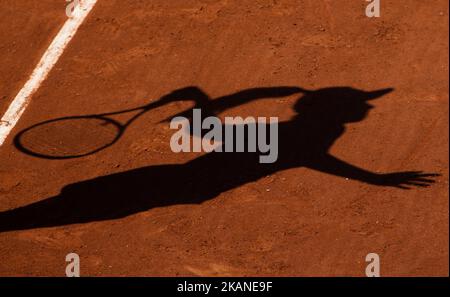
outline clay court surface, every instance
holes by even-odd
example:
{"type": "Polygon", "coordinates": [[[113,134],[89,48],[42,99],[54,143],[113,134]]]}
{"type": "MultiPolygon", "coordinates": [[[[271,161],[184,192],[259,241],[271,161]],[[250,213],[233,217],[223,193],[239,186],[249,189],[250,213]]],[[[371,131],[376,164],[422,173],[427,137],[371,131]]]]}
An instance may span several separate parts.
{"type": "MultiPolygon", "coordinates": [[[[367,253],[379,253],[381,261],[381,274],[385,276],[446,276],[449,272],[448,111],[449,95],[448,72],[448,0],[382,1],[382,18],[367,18],[364,13],[367,2],[356,0],[240,0],[151,0],[145,1],[99,0],[45,81],[34,95],[29,106],[0,150],[0,211],[4,212],[58,196],[65,189],[87,188],[61,214],[71,214],[73,223],[34,228],[31,223],[21,230],[5,230],[0,233],[0,276],[65,276],[66,254],[76,252],[81,256],[81,274],[88,276],[364,276],[367,253]],[[203,189],[215,175],[227,181],[223,168],[199,168],[198,176],[188,180],[162,172],[163,179],[138,175],[155,166],[181,165],[200,157],[205,153],[172,153],[169,144],[173,132],[164,120],[194,106],[190,101],[174,102],[147,112],[132,124],[116,144],[98,153],[78,159],[50,160],[31,156],[18,151],[13,142],[14,135],[32,125],[54,118],[123,110],[147,104],[175,90],[190,86],[197,86],[213,99],[252,88],[290,86],[314,90],[330,87],[349,87],[368,91],[390,88],[395,90],[370,103],[374,106],[363,120],[344,125],[346,130],[331,146],[329,153],[349,163],[372,172],[383,173],[413,171],[440,174],[429,187],[405,189],[373,185],[302,167],[281,170],[222,190],[217,188],[204,197],[203,189]],[[121,202],[113,201],[118,215],[113,219],[95,219],[103,207],[96,201],[98,188],[110,185],[110,176],[123,195],[121,202]],[[151,200],[153,192],[158,194],[158,206],[135,209],[123,215],[120,208],[128,209],[127,201],[136,202],[135,195],[151,200]],[[166,189],[181,189],[191,198],[163,201],[166,189]],[[71,207],[89,213],[89,220],[70,213],[71,207]]],[[[65,21],[65,0],[0,0],[0,116],[4,113],[65,21]]],[[[284,122],[296,115],[293,107],[302,94],[246,102],[223,111],[220,116],[276,116],[284,122]]],[[[240,164],[231,164],[226,173],[240,176],[240,164]]],[[[48,213],[34,213],[43,216],[55,215],[48,213]]]]}

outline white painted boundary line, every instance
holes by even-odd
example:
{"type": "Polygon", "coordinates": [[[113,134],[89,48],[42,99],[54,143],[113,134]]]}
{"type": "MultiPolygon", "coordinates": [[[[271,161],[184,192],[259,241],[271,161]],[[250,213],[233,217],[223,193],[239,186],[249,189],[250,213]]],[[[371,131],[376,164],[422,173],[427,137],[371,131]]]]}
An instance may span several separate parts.
{"type": "Polygon", "coordinates": [[[73,12],[72,17],[67,20],[43,56],[27,82],[17,95],[0,121],[0,146],[4,143],[6,139],[19,120],[29,103],[32,96],[38,89],[60,57],[68,44],[74,36],[81,25],[95,5],[98,0],[82,0],[73,12]]]}

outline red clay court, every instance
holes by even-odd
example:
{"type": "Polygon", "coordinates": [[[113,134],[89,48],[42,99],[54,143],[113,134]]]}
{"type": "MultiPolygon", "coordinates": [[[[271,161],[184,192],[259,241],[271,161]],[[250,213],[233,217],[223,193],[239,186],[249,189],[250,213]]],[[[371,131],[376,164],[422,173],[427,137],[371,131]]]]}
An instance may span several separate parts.
{"type": "MultiPolygon", "coordinates": [[[[449,250],[448,119],[449,90],[448,71],[448,0],[383,1],[381,18],[369,18],[365,15],[366,1],[296,0],[98,0],[48,75],[30,99],[28,106],[0,148],[0,276],[65,276],[65,255],[74,252],[80,255],[82,276],[365,276],[365,255],[376,252],[380,256],[382,276],[448,276],[449,250]],[[246,155],[195,153],[173,153],[169,145],[173,132],[166,120],[194,107],[203,97],[221,119],[228,116],[279,117],[280,128],[280,164],[266,167],[254,165],[246,155]],[[78,158],[50,159],[22,152],[17,146],[16,135],[36,124],[59,118],[123,111],[143,106],[172,95],[177,99],[147,111],[129,125],[117,141],[100,151],[78,158]],[[310,107],[320,100],[335,100],[389,89],[363,104],[332,107],[326,103],[319,108],[310,107]],[[307,159],[297,165],[292,157],[302,152],[306,156],[322,149],[331,159],[307,159]],[[395,173],[394,182],[376,182],[371,177],[395,173]],[[330,121],[339,115],[339,126],[330,121]],[[310,95],[299,90],[314,90],[310,95]]],[[[0,115],[4,115],[67,20],[65,0],[0,0],[0,115]]],[[[94,142],[101,137],[87,130],[79,135],[52,135],[74,140],[88,136],[94,142]]],[[[126,122],[129,116],[116,115],[117,121],[126,122]]]]}

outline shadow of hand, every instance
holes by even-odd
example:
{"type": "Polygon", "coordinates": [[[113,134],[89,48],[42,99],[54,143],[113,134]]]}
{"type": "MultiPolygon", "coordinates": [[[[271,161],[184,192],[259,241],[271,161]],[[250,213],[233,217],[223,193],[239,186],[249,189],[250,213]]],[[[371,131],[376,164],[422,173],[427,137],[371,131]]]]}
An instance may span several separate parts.
{"type": "Polygon", "coordinates": [[[436,182],[431,178],[439,176],[441,174],[425,173],[418,171],[409,171],[407,172],[401,172],[382,174],[377,175],[376,180],[374,184],[382,186],[389,186],[398,188],[403,189],[410,189],[414,187],[427,187],[436,182]]]}

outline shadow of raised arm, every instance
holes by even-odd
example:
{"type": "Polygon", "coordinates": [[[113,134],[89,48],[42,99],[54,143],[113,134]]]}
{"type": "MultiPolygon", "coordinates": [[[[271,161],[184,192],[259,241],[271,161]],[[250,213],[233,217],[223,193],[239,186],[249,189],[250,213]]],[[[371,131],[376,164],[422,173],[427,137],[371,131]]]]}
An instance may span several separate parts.
{"type": "Polygon", "coordinates": [[[298,87],[286,86],[281,86],[279,87],[267,87],[247,89],[239,92],[213,99],[212,99],[203,91],[197,87],[189,87],[177,90],[161,98],[161,100],[169,102],[178,101],[194,101],[195,103],[194,107],[183,111],[162,121],[169,121],[175,117],[184,117],[191,120],[193,108],[201,109],[204,117],[213,116],[228,109],[257,100],[264,99],[286,97],[298,93],[307,92],[303,89],[298,87]]]}

